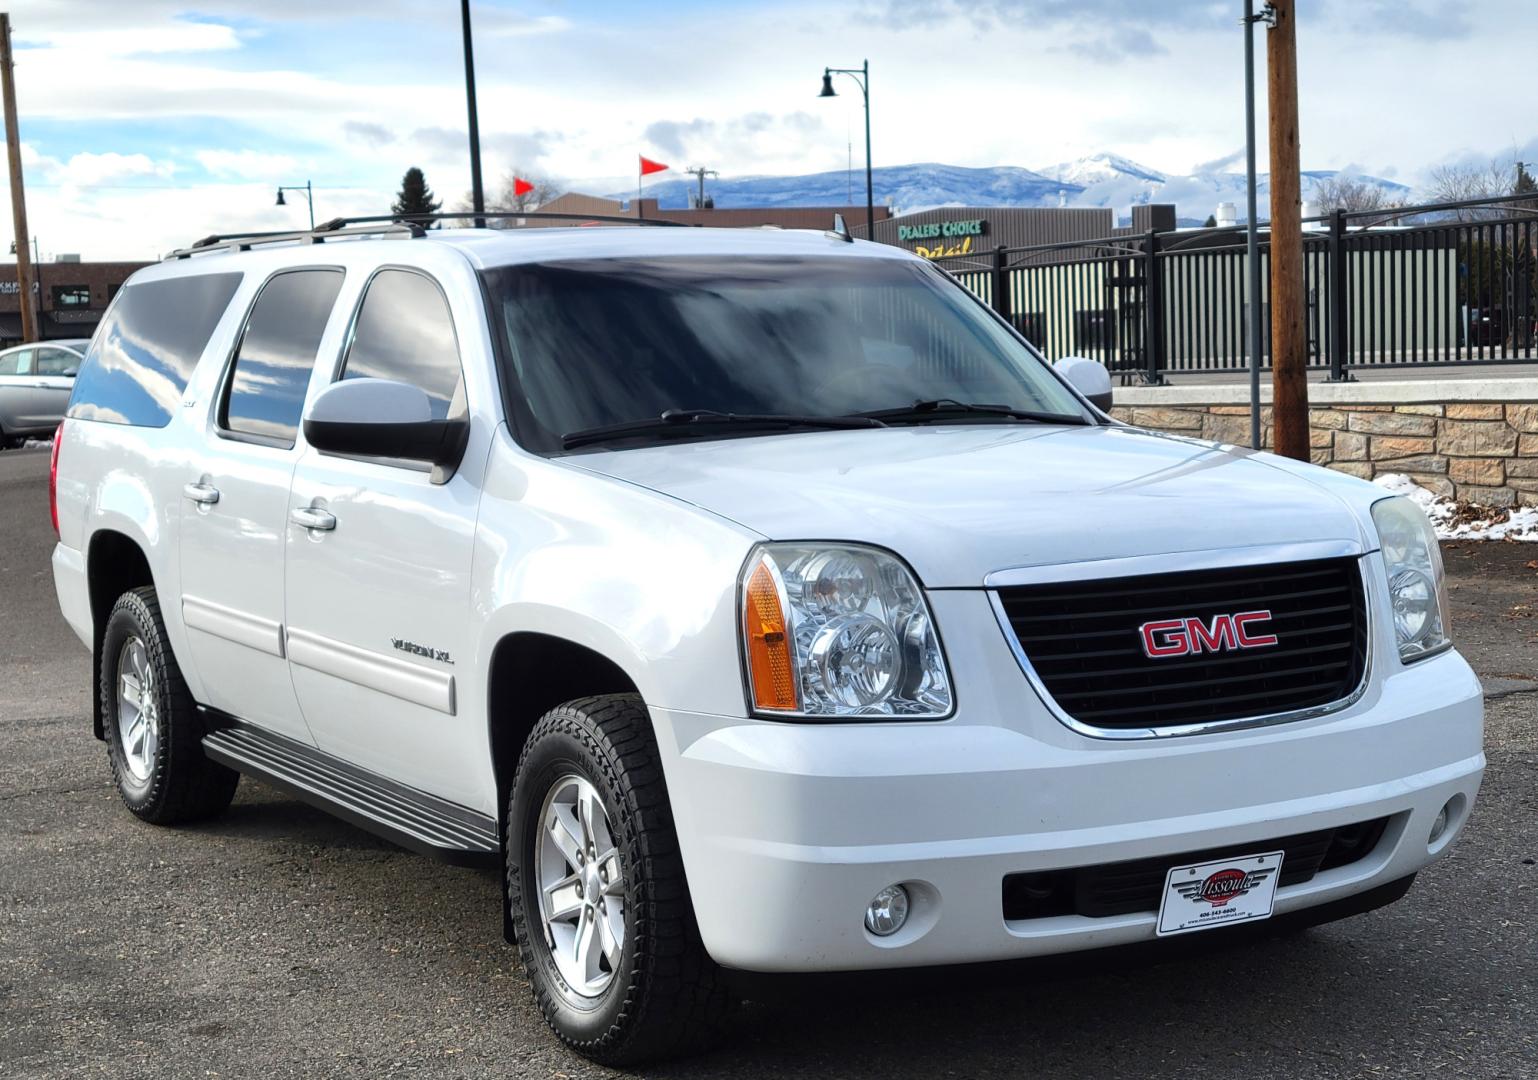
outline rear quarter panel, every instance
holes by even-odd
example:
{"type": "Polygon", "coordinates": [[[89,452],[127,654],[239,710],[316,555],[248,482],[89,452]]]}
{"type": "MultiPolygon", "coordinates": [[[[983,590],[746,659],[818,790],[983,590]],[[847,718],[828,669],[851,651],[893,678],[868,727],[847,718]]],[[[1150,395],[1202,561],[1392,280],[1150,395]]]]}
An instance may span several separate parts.
{"type": "Polygon", "coordinates": [[[188,654],[178,598],[181,586],[177,544],[180,509],[179,489],[191,464],[187,450],[170,430],[138,427],[92,421],[70,420],[65,424],[65,440],[59,452],[59,498],[61,543],[80,552],[90,574],[92,541],[105,531],[118,532],[136,543],[145,555],[158,593],[167,600],[161,608],[167,632],[192,694],[200,697],[203,688],[192,666],[184,662],[188,654]]]}

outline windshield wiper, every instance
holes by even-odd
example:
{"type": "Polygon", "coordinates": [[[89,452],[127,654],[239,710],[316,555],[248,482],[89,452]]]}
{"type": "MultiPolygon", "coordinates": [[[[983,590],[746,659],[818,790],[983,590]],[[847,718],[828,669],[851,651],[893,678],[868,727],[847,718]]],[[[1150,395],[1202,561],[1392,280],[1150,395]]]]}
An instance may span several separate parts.
{"type": "Polygon", "coordinates": [[[844,429],[882,427],[886,426],[882,419],[874,415],[867,416],[857,415],[831,416],[736,413],[726,413],[708,409],[671,409],[664,410],[658,417],[608,425],[566,433],[561,438],[563,449],[570,449],[607,440],[663,433],[684,433],[716,426],[756,427],[767,429],[811,428],[816,429],[844,429]]]}
{"type": "Polygon", "coordinates": [[[888,421],[922,422],[933,419],[951,419],[961,416],[978,415],[1018,421],[1053,424],[1086,425],[1092,422],[1082,416],[1016,409],[1004,405],[965,402],[950,398],[916,400],[911,405],[863,412],[854,415],[888,421]]]}

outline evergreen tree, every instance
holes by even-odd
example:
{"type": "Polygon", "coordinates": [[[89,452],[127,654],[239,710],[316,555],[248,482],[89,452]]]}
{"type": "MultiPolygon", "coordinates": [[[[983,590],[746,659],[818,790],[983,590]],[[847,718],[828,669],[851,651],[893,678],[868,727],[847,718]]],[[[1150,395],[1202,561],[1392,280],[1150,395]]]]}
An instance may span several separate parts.
{"type": "Polygon", "coordinates": [[[1214,215],[1209,215],[1204,224],[1204,228],[1215,228],[1217,225],[1217,221],[1214,215]]]}
{"type": "Polygon", "coordinates": [[[1513,187],[1512,194],[1525,194],[1538,192],[1538,182],[1528,170],[1525,163],[1518,161],[1516,165],[1517,174],[1513,187]]]}
{"type": "Polygon", "coordinates": [[[426,216],[437,212],[441,206],[441,201],[436,200],[420,168],[413,166],[407,170],[403,176],[401,189],[391,207],[391,213],[404,221],[410,221],[430,227],[432,222],[426,216]]]}

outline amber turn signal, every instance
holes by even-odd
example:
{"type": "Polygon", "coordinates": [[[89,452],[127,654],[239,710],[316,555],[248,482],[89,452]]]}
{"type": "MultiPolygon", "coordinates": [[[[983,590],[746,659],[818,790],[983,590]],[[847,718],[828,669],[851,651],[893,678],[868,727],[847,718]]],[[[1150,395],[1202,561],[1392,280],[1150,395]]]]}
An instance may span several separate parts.
{"type": "Polygon", "coordinates": [[[784,611],[780,602],[778,586],[766,560],[761,559],[749,577],[744,591],[743,604],[744,633],[747,644],[747,658],[755,708],[794,712],[800,707],[784,611]]]}

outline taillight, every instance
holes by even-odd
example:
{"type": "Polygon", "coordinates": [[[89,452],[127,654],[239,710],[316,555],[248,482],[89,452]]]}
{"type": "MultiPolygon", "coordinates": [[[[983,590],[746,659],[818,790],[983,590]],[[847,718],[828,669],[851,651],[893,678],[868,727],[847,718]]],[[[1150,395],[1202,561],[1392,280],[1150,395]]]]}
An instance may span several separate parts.
{"type": "Polygon", "coordinates": [[[51,453],[49,476],[49,493],[50,511],[52,526],[57,538],[60,534],[57,495],[58,463],[65,423],[62,419],[54,435],[51,453]]]}

